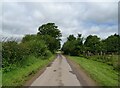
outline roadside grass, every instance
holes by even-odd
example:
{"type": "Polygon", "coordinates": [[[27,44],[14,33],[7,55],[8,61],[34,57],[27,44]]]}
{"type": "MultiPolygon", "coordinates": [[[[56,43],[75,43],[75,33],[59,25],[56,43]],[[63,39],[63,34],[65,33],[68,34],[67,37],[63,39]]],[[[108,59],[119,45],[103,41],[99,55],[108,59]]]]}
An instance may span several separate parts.
{"type": "Polygon", "coordinates": [[[2,43],[0,41],[0,88],[2,85],[2,72],[1,63],[2,59],[1,61],[2,57],[1,59],[2,55],[2,43]]]}
{"type": "Polygon", "coordinates": [[[119,65],[118,61],[119,63],[118,59],[119,61],[118,57],[120,56],[116,55],[101,55],[103,56],[99,55],[94,55],[90,56],[87,56],[88,59],[90,59],[100,62],[105,63],[109,65],[113,66],[113,69],[118,71],[120,69],[119,65]]]}
{"type": "Polygon", "coordinates": [[[0,68],[0,88],[2,85],[2,70],[0,68]]]}
{"type": "Polygon", "coordinates": [[[87,74],[91,76],[91,78],[92,78],[101,86],[118,86],[118,72],[114,70],[113,71],[113,67],[104,63],[88,59],[81,57],[71,56],[69,56],[67,57],[79,64],[87,73],[87,74]]]}
{"type": "Polygon", "coordinates": [[[20,86],[24,85],[25,82],[29,79],[39,70],[48,65],[48,63],[50,63],[53,59],[54,61],[55,55],[52,55],[49,59],[45,59],[37,58],[33,56],[31,56],[24,61],[24,65],[20,67],[18,67],[15,69],[9,72],[3,73],[2,78],[2,84],[3,88],[5,86],[11,86],[15,87],[16,86],[20,86]]]}

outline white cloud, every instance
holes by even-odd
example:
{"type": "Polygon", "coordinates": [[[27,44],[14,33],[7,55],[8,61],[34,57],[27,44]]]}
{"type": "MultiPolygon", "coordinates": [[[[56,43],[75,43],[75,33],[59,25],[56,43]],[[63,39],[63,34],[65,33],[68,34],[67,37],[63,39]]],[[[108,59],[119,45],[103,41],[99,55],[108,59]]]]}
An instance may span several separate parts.
{"type": "Polygon", "coordinates": [[[115,2],[91,2],[48,2],[18,2],[4,2],[3,5],[3,31],[5,34],[5,35],[9,34],[8,35],[20,36],[28,33],[33,34],[33,33],[37,33],[37,28],[41,25],[48,22],[54,22],[60,29],[63,35],[62,39],[64,43],[66,37],[70,34],[75,34],[82,33],[84,37],[88,36],[90,34],[96,34],[101,37],[104,38],[111,34],[116,33],[117,33],[117,24],[118,14],[117,10],[118,4],[115,2]]]}
{"type": "Polygon", "coordinates": [[[120,0],[3,0],[1,1],[8,2],[118,2],[120,0]]]}
{"type": "Polygon", "coordinates": [[[88,3],[87,10],[85,14],[85,17],[84,17],[87,21],[87,19],[92,20],[98,22],[103,22],[116,21],[117,19],[118,4],[116,3],[107,3],[103,2],[105,3],[99,2],[101,3],[88,3]]]}

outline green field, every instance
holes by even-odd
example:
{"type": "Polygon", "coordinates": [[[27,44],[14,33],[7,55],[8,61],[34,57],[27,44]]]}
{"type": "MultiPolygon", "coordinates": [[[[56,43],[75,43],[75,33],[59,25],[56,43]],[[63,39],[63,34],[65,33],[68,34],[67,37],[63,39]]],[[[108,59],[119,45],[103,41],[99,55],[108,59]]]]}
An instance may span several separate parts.
{"type": "Polygon", "coordinates": [[[37,58],[33,56],[32,56],[27,59],[25,59],[27,60],[23,62],[26,64],[21,67],[18,67],[15,69],[9,72],[3,73],[2,78],[3,76],[2,80],[3,78],[2,83],[2,85],[5,86],[20,86],[24,84],[25,82],[26,81],[32,77],[37,71],[48,65],[48,63],[50,63],[53,59],[54,61],[55,55],[52,55],[49,59],[45,59],[37,58]]]}
{"type": "Polygon", "coordinates": [[[114,70],[113,71],[113,67],[104,63],[88,59],[81,57],[71,56],[69,56],[67,57],[79,64],[91,77],[92,78],[101,86],[117,86],[118,84],[118,72],[114,70]]]}

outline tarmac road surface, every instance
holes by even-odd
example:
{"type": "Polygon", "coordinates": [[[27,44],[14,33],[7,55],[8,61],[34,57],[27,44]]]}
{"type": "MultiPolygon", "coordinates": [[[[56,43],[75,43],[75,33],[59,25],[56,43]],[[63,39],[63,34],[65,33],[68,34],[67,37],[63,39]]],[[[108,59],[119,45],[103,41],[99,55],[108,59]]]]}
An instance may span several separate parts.
{"type": "Polygon", "coordinates": [[[72,69],[64,56],[60,54],[58,54],[56,59],[55,59],[51,65],[52,66],[47,67],[45,71],[30,85],[33,86],[81,86],[81,84],[77,78],[77,76],[73,73],[71,72],[73,72],[72,69]]]}

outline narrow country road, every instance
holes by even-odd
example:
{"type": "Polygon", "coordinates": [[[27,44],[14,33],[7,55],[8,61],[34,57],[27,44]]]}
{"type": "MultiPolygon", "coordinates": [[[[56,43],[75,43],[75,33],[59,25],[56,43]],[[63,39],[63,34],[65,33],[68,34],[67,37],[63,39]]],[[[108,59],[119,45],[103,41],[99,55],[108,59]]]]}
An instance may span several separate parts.
{"type": "Polygon", "coordinates": [[[81,84],[77,78],[77,76],[71,72],[73,71],[72,69],[64,56],[60,54],[58,54],[56,59],[55,59],[51,65],[52,66],[47,67],[45,71],[30,85],[33,86],[81,86],[81,84]]]}

